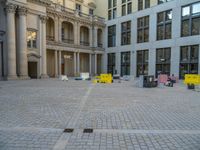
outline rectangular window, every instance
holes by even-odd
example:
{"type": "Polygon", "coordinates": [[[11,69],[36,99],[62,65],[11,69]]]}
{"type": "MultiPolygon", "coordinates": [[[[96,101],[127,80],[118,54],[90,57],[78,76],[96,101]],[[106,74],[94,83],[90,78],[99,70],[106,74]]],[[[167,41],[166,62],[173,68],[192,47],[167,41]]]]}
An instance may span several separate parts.
{"type": "Polygon", "coordinates": [[[129,22],[125,22],[121,24],[121,45],[129,45],[131,42],[131,21],[127,21],[129,22]]]}
{"type": "Polygon", "coordinates": [[[115,47],[116,45],[116,25],[112,25],[114,26],[109,26],[108,29],[108,47],[115,47]]]}
{"type": "Polygon", "coordinates": [[[76,11],[77,9],[80,13],[81,11],[81,5],[80,4],[76,4],[76,11]]]}
{"type": "Polygon", "coordinates": [[[149,59],[148,61],[149,57],[149,51],[147,50],[141,50],[137,51],[137,77],[139,77],[141,75],[148,75],[148,63],[149,59]]]}
{"type": "Polygon", "coordinates": [[[171,48],[159,48],[161,49],[157,49],[156,52],[156,76],[158,76],[160,74],[165,74],[170,75],[170,69],[171,53],[171,48]]]}
{"type": "Polygon", "coordinates": [[[193,45],[191,46],[182,46],[180,49],[180,66],[179,77],[182,79],[184,79],[185,74],[198,74],[198,66],[199,56],[198,58],[199,54],[199,46],[197,45],[193,45]]]}
{"type": "Polygon", "coordinates": [[[117,8],[113,9],[113,19],[115,19],[117,15],[117,9],[115,9],[117,8]]]}
{"type": "Polygon", "coordinates": [[[94,15],[94,10],[93,9],[89,9],[89,13],[90,15],[94,15]]]}
{"type": "Polygon", "coordinates": [[[138,0],[138,11],[141,10],[143,10],[143,0],[138,0]]]}
{"type": "Polygon", "coordinates": [[[112,10],[109,10],[108,13],[108,20],[111,20],[112,18],[112,10]]]}
{"type": "Polygon", "coordinates": [[[37,48],[37,32],[35,31],[27,31],[27,47],[30,48],[37,48]]]}
{"type": "Polygon", "coordinates": [[[112,6],[112,0],[108,0],[108,8],[109,10],[112,6]]]}
{"type": "Polygon", "coordinates": [[[181,36],[183,37],[196,35],[200,35],[200,2],[196,2],[198,3],[189,4],[191,5],[182,7],[182,19],[181,36]]]}
{"type": "Polygon", "coordinates": [[[117,74],[115,71],[115,53],[108,53],[107,57],[108,55],[108,61],[107,72],[113,75],[113,74],[117,74]]]}
{"type": "Polygon", "coordinates": [[[148,42],[149,40],[149,16],[145,16],[145,17],[138,18],[137,21],[137,42],[139,43],[148,42]]]}
{"type": "Polygon", "coordinates": [[[131,14],[132,12],[132,3],[130,3],[132,2],[128,3],[127,8],[127,14],[131,14]]]}
{"type": "Polygon", "coordinates": [[[157,40],[171,39],[172,29],[171,30],[172,26],[172,10],[166,10],[168,11],[161,12],[157,14],[157,40]]]}
{"type": "Polygon", "coordinates": [[[145,9],[150,8],[150,0],[145,0],[145,9]]]}
{"type": "Polygon", "coordinates": [[[113,0],[113,7],[116,7],[117,5],[117,0],[113,0]]]}
{"type": "Polygon", "coordinates": [[[126,15],[126,4],[125,4],[123,5],[122,6],[122,13],[121,11],[123,17],[124,16],[126,15]]]}
{"type": "Polygon", "coordinates": [[[121,52],[121,76],[128,75],[130,75],[130,52],[121,52]]]}

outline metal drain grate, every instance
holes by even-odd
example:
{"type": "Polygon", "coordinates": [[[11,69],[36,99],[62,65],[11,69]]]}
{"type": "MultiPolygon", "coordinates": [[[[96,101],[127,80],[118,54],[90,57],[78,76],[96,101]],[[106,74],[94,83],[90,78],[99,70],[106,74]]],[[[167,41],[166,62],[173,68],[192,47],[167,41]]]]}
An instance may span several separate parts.
{"type": "Polygon", "coordinates": [[[93,133],[93,129],[85,129],[84,128],[83,133],[93,133]]]}
{"type": "Polygon", "coordinates": [[[66,128],[66,130],[65,128],[63,132],[66,133],[71,133],[75,130],[71,128],[66,128]]]}

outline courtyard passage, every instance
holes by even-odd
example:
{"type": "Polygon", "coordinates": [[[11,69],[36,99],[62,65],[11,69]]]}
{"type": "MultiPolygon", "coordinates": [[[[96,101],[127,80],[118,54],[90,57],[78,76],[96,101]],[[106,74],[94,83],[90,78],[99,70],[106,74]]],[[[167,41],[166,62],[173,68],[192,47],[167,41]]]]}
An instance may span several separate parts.
{"type": "Polygon", "coordinates": [[[200,150],[200,92],[189,91],[182,83],[177,84],[172,88],[167,87],[147,89],[139,88],[135,86],[137,81],[123,81],[122,83],[104,84],[94,84],[89,81],[77,81],[71,80],[67,82],[60,81],[57,79],[48,79],[44,80],[10,81],[0,82],[0,150],[200,150]],[[88,134],[83,132],[84,129],[91,129],[88,134]],[[66,132],[62,132],[67,128],[66,132]]]}

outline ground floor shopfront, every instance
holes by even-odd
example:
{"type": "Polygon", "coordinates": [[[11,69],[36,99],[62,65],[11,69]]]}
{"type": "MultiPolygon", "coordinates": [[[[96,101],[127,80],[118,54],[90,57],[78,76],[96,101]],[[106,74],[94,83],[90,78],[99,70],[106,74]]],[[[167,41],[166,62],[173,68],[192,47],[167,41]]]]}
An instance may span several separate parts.
{"type": "Polygon", "coordinates": [[[177,76],[181,79],[183,79],[185,74],[196,74],[200,73],[200,45],[196,44],[194,45],[185,45],[175,49],[170,47],[160,48],[159,48],[152,50],[146,49],[142,50],[130,51],[125,51],[114,53],[116,52],[107,53],[107,72],[113,74],[120,74],[121,76],[128,75],[133,75],[137,77],[141,75],[153,75],[157,76],[160,74],[166,74],[171,75],[173,74],[177,76]]]}

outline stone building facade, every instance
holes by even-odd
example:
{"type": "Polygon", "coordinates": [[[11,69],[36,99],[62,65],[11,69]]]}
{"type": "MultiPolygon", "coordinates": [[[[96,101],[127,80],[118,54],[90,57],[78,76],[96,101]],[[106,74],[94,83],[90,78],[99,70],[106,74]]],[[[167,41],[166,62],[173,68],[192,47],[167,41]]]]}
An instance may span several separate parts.
{"type": "Polygon", "coordinates": [[[0,7],[0,61],[0,79],[21,79],[36,78],[57,77],[60,75],[76,76],[80,74],[80,72],[88,72],[92,75],[97,74],[102,72],[103,64],[104,44],[103,39],[105,26],[104,22],[105,22],[104,18],[99,17],[94,14],[96,7],[94,0],[65,0],[63,1],[53,0],[1,0],[0,7]]]}

